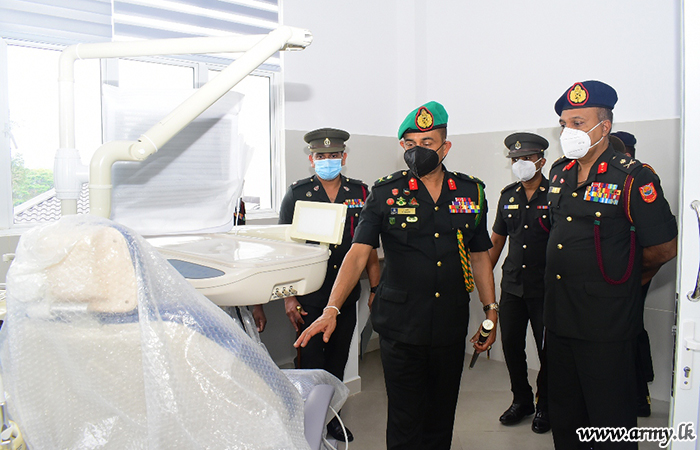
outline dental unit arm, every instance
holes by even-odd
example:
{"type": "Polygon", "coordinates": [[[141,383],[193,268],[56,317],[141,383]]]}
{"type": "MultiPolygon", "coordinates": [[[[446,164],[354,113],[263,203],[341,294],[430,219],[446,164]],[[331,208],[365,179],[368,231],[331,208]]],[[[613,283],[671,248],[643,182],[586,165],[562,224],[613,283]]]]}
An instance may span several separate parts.
{"type": "Polygon", "coordinates": [[[57,196],[61,202],[62,215],[76,214],[80,187],[88,178],[88,168],[81,164],[78,152],[75,148],[74,63],[79,59],[86,59],[184,54],[209,54],[229,52],[245,52],[217,76],[199,89],[184,102],[135,141],[116,141],[108,142],[98,148],[91,160],[89,171],[90,208],[91,214],[108,218],[111,210],[111,168],[115,161],[143,161],[154,153],[251,72],[277,51],[302,50],[311,44],[313,38],[308,30],[283,26],[266,35],[188,38],[73,45],[65,49],[60,57],[59,86],[59,104],[60,112],[59,127],[60,147],[57,151],[54,169],[57,196]]]}

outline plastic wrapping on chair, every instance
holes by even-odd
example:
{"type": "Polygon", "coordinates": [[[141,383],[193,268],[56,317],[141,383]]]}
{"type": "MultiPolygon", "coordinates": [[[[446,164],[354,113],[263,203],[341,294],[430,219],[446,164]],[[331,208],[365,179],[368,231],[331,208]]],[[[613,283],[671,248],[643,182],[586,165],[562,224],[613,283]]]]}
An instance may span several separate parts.
{"type": "Polygon", "coordinates": [[[260,346],[254,343],[221,309],[202,296],[141,237],[114,222],[88,216],[66,216],[59,222],[27,231],[21,239],[7,278],[7,319],[0,332],[0,361],[10,417],[19,425],[31,450],[86,449],[308,449],[303,430],[303,403],[300,393],[260,346]]]}
{"type": "MultiPolygon", "coordinates": [[[[318,385],[328,385],[333,386],[335,391],[330,403],[330,406],[338,412],[347,399],[349,391],[345,384],[336,377],[325,370],[317,369],[296,369],[292,370],[281,370],[294,385],[305,401],[309,394],[314,387],[318,385]]],[[[328,414],[332,415],[331,410],[328,414]]]]}

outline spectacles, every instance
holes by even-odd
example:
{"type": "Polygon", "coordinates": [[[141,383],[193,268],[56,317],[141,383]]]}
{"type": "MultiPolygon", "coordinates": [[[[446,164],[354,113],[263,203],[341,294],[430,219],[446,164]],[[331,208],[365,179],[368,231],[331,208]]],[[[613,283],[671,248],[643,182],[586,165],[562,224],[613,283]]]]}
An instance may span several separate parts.
{"type": "Polygon", "coordinates": [[[343,152],[339,152],[325,153],[315,152],[313,156],[314,161],[315,160],[334,159],[341,159],[343,154],[343,152]]]}

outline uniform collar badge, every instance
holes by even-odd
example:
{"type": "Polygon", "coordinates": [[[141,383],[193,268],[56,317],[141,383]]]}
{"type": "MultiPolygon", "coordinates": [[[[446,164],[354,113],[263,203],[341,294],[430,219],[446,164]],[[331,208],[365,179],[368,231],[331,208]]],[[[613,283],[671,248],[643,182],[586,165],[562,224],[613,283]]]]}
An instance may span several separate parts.
{"type": "Polygon", "coordinates": [[[607,162],[601,162],[598,167],[597,173],[600,174],[602,174],[606,172],[608,167],[607,164],[607,162]]]}
{"type": "Polygon", "coordinates": [[[572,160],[565,166],[563,170],[566,171],[570,170],[576,163],[576,160],[572,160]]]}
{"type": "Polygon", "coordinates": [[[449,190],[453,190],[453,191],[457,189],[455,181],[451,178],[448,179],[448,184],[449,190]]]}
{"type": "Polygon", "coordinates": [[[415,178],[411,178],[410,180],[409,178],[409,188],[411,191],[416,190],[418,190],[418,184],[416,179],[415,178]]]}

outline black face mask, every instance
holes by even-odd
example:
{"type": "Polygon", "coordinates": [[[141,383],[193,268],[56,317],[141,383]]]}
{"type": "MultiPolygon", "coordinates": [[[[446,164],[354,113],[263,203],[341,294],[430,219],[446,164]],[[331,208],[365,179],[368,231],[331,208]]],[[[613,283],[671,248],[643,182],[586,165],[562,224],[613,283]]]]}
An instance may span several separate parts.
{"type": "MultiPolygon", "coordinates": [[[[413,173],[418,177],[422,177],[433,171],[441,162],[440,158],[436,150],[431,150],[431,149],[419,146],[416,146],[409,149],[404,152],[404,160],[413,173]]],[[[442,148],[442,144],[438,149],[442,148]]]]}

